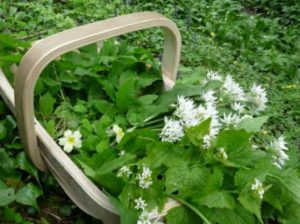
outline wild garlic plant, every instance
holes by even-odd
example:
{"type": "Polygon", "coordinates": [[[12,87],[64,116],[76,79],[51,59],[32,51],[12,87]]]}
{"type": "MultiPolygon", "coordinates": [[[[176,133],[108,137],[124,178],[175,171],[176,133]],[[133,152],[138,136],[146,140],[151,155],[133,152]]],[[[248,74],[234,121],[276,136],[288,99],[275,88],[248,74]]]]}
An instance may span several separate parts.
{"type": "MultiPolygon", "coordinates": [[[[265,130],[268,116],[264,115],[268,101],[266,90],[256,82],[244,89],[231,75],[223,75],[210,70],[199,84],[177,83],[171,91],[161,92],[162,81],[158,65],[152,62],[153,58],[142,51],[135,51],[130,58],[126,56],[110,58],[112,66],[106,71],[100,65],[100,70],[92,76],[93,81],[98,83],[97,90],[101,88],[101,94],[95,96],[95,89],[89,90],[93,95],[86,100],[82,99],[78,102],[72,116],[79,118],[79,122],[70,119],[69,124],[74,128],[67,128],[65,133],[61,132],[59,143],[91,180],[108,194],[112,202],[120,212],[122,224],[138,223],[142,224],[165,223],[169,224],[196,223],[212,223],[231,224],[233,219],[237,223],[255,224],[275,220],[279,223],[295,219],[300,212],[300,185],[299,170],[292,155],[297,155],[290,151],[284,136],[277,132],[276,137],[271,135],[272,130],[265,130]],[[163,219],[152,219],[152,210],[162,211],[169,199],[178,201],[180,206],[170,210],[163,219]],[[294,216],[286,217],[287,211],[294,216]],[[144,62],[139,62],[143,58],[144,62]]],[[[63,117],[70,106],[66,99],[64,104],[56,109],[56,114],[63,117]]],[[[106,50],[105,53],[114,52],[106,50]]],[[[114,47],[113,42],[109,47],[114,47]]]]}

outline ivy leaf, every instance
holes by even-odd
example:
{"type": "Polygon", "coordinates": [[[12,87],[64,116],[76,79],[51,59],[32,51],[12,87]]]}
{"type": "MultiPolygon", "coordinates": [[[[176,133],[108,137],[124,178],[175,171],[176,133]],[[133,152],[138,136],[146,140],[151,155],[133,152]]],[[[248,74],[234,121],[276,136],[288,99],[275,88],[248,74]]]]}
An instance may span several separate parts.
{"type": "Polygon", "coordinates": [[[238,124],[237,129],[243,129],[247,131],[248,132],[259,132],[263,124],[268,120],[268,116],[262,116],[260,117],[252,118],[248,118],[244,119],[238,124]]]}
{"type": "Polygon", "coordinates": [[[50,116],[52,114],[54,107],[54,105],[56,101],[48,91],[46,94],[40,97],[39,104],[39,108],[42,113],[46,116],[50,116]]]}
{"type": "Polygon", "coordinates": [[[17,156],[16,160],[17,164],[20,169],[25,171],[29,173],[30,174],[35,177],[39,184],[40,180],[39,182],[38,172],[37,168],[33,165],[24,152],[20,152],[17,156]]]}
{"type": "Polygon", "coordinates": [[[36,199],[43,193],[41,189],[31,183],[28,184],[20,189],[17,193],[16,196],[16,201],[21,204],[31,206],[38,210],[39,210],[39,208],[36,199]]]}
{"type": "Polygon", "coordinates": [[[252,196],[251,193],[247,192],[242,192],[239,196],[238,200],[243,206],[245,208],[252,213],[257,217],[261,224],[263,224],[262,218],[261,215],[261,210],[260,212],[261,206],[261,202],[259,199],[252,196]]]}

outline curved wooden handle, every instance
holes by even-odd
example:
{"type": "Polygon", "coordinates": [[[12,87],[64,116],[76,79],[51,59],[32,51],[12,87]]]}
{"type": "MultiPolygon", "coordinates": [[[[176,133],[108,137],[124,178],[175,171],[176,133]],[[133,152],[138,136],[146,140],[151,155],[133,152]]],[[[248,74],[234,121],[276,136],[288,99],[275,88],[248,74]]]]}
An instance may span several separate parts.
{"type": "Polygon", "coordinates": [[[33,162],[40,170],[45,171],[47,168],[39,150],[37,143],[34,119],[34,89],[37,80],[44,68],[53,60],[64,53],[92,43],[131,32],[154,27],[163,27],[165,39],[162,65],[163,77],[165,84],[171,86],[176,77],[177,69],[179,62],[181,43],[181,39],[179,31],[176,25],[171,21],[160,14],[152,12],[143,12],[118,17],[77,27],[51,36],[41,40],[35,43],[24,56],[19,67],[16,79],[15,93],[16,115],[21,139],[25,147],[27,153],[33,162]]]}

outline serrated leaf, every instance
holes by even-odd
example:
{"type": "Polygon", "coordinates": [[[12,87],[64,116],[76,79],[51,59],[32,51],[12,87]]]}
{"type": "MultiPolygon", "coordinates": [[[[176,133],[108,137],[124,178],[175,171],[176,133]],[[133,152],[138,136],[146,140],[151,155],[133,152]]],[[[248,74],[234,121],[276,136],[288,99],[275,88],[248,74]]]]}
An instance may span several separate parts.
{"type": "Polygon", "coordinates": [[[261,202],[258,198],[254,197],[248,192],[243,192],[239,195],[238,199],[239,201],[243,206],[243,207],[252,213],[257,217],[261,224],[263,224],[262,218],[261,215],[261,202]]]}
{"type": "Polygon", "coordinates": [[[209,133],[210,129],[210,125],[211,119],[208,119],[193,127],[187,128],[186,130],[186,134],[189,139],[195,146],[199,146],[199,147],[203,145],[203,137],[209,133]]]}
{"type": "Polygon", "coordinates": [[[247,131],[248,132],[259,132],[263,124],[268,120],[268,116],[262,116],[260,117],[252,118],[248,118],[244,119],[237,125],[237,129],[243,129],[247,131]]]}
{"type": "Polygon", "coordinates": [[[300,205],[300,179],[296,170],[290,169],[280,172],[280,175],[277,176],[277,180],[283,185],[290,194],[294,201],[300,205]]]}
{"type": "Polygon", "coordinates": [[[54,107],[54,105],[56,101],[48,91],[46,94],[40,97],[39,104],[39,108],[42,113],[46,116],[50,116],[52,114],[54,107]]]}
{"type": "Polygon", "coordinates": [[[166,172],[166,179],[165,183],[166,187],[166,192],[168,193],[172,193],[178,190],[179,190],[180,193],[189,193],[184,191],[188,191],[191,189],[200,189],[204,187],[207,180],[209,173],[209,171],[204,167],[194,164],[191,165],[187,162],[179,160],[178,162],[173,164],[173,166],[169,168],[166,172]]]}
{"type": "Polygon", "coordinates": [[[38,210],[39,210],[39,208],[36,199],[43,193],[41,189],[31,183],[28,184],[20,189],[17,193],[16,196],[16,201],[21,204],[31,206],[38,210]]]}
{"type": "Polygon", "coordinates": [[[235,204],[235,202],[233,196],[229,193],[225,191],[216,191],[204,195],[194,200],[194,202],[200,205],[204,205],[208,207],[209,208],[222,208],[233,209],[235,204]]]}

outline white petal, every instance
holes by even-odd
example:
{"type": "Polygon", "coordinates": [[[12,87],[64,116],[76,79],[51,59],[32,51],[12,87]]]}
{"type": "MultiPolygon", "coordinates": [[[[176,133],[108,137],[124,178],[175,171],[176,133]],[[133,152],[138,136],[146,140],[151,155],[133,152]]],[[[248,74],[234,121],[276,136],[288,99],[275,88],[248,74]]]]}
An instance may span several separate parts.
{"type": "Polygon", "coordinates": [[[72,131],[70,130],[68,130],[64,132],[64,137],[68,138],[68,137],[72,136],[72,131]]]}
{"type": "Polygon", "coordinates": [[[64,146],[64,151],[68,153],[70,153],[72,151],[73,147],[73,145],[71,144],[66,143],[64,146]]]}

